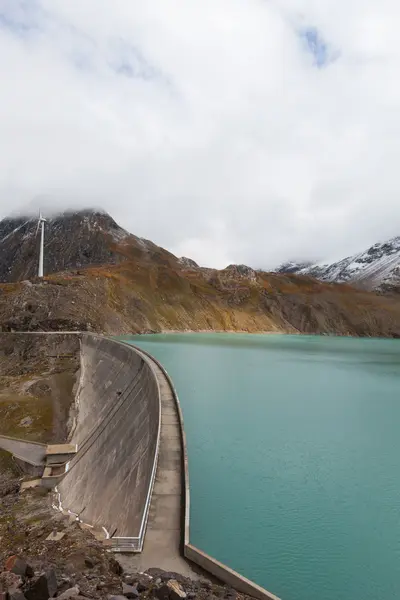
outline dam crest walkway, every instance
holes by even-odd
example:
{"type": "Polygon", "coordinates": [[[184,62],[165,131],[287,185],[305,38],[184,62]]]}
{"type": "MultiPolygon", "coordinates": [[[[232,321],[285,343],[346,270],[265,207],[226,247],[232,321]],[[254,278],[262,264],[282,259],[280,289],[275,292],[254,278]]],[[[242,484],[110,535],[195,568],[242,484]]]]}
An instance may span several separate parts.
{"type": "Polygon", "coordinates": [[[137,570],[142,572],[151,567],[156,567],[169,571],[176,572],[195,579],[196,575],[182,555],[182,513],[183,509],[182,468],[182,449],[180,425],[174,396],[167,378],[160,367],[152,358],[135,347],[135,351],[143,357],[151,366],[157,378],[161,394],[161,432],[158,462],[143,549],[141,553],[120,555],[118,559],[126,571],[137,570]]]}

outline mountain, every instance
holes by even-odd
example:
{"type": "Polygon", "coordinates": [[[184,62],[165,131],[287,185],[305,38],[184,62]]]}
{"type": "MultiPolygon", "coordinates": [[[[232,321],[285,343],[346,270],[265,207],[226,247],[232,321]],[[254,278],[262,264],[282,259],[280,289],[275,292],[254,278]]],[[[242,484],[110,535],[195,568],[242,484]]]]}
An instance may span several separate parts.
{"type": "Polygon", "coordinates": [[[294,274],[299,272],[305,270],[314,264],[310,261],[299,262],[293,261],[289,261],[285,263],[278,267],[275,272],[280,273],[290,273],[294,274]]]}
{"type": "MultiPolygon", "coordinates": [[[[44,273],[48,275],[53,273],[84,268],[95,265],[116,264],[138,254],[147,253],[157,248],[154,244],[130,234],[116,223],[111,216],[102,211],[88,209],[74,212],[67,211],[49,218],[45,225],[44,252],[44,273]]],[[[0,223],[0,282],[13,282],[32,278],[37,275],[39,251],[40,234],[36,235],[37,225],[37,217],[28,216],[3,219],[0,223]]]]}
{"type": "Polygon", "coordinates": [[[199,266],[194,260],[187,257],[181,257],[177,260],[179,260],[179,264],[184,268],[189,269],[195,269],[199,268],[199,266]]]}
{"type": "Polygon", "coordinates": [[[303,275],[308,275],[327,282],[349,283],[367,289],[375,290],[395,288],[400,285],[400,237],[395,237],[385,242],[375,244],[364,251],[331,264],[322,264],[306,265],[291,263],[282,266],[276,271],[282,273],[295,273],[303,275]]]}
{"type": "Polygon", "coordinates": [[[137,237],[118,226],[112,218],[102,211],[87,210],[76,212],[67,212],[51,218],[46,225],[45,258],[45,278],[36,277],[38,250],[35,218],[4,219],[0,224],[0,276],[5,283],[0,283],[0,330],[11,331],[90,330],[111,334],[135,333],[178,330],[214,330],[260,332],[315,333],[366,336],[400,337],[400,305],[396,297],[379,295],[355,289],[347,285],[321,282],[308,276],[292,274],[265,273],[246,266],[233,264],[221,270],[198,267],[188,258],[180,259],[150,241],[137,237]]]}

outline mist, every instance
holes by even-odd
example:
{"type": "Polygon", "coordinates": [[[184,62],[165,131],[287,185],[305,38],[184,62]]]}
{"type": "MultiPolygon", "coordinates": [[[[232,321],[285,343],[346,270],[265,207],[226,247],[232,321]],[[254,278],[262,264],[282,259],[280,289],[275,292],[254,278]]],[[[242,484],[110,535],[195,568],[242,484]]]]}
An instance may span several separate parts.
{"type": "Polygon", "coordinates": [[[399,113],[400,87],[398,76],[400,6],[392,0],[384,0],[378,5],[370,0],[282,0],[268,3],[260,0],[186,0],[148,0],[138,4],[127,0],[70,2],[66,0],[3,0],[0,5],[1,98],[0,103],[0,217],[27,211],[37,214],[39,207],[50,215],[66,209],[101,207],[129,231],[207,266],[222,267],[234,262],[269,269],[286,260],[335,260],[400,233],[400,204],[398,200],[399,113]]]}

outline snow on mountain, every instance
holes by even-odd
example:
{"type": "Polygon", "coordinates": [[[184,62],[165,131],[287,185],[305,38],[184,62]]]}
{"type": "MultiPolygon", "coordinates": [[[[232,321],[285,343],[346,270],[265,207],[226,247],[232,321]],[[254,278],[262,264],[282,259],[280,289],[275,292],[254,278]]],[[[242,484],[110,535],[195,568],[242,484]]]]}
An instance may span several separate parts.
{"type": "Polygon", "coordinates": [[[189,269],[195,269],[199,268],[199,265],[193,260],[187,257],[180,257],[178,260],[179,264],[184,268],[189,269]]]}
{"type": "Polygon", "coordinates": [[[391,239],[385,242],[375,244],[365,251],[331,264],[316,264],[296,269],[295,266],[289,270],[282,270],[285,266],[280,267],[279,272],[288,272],[311,276],[324,281],[357,284],[369,289],[377,289],[384,285],[400,285],[400,236],[391,239]]]}
{"type": "Polygon", "coordinates": [[[294,261],[286,261],[288,262],[282,264],[281,266],[277,268],[275,272],[280,273],[297,273],[307,268],[312,267],[313,263],[309,261],[298,262],[294,261]]]}

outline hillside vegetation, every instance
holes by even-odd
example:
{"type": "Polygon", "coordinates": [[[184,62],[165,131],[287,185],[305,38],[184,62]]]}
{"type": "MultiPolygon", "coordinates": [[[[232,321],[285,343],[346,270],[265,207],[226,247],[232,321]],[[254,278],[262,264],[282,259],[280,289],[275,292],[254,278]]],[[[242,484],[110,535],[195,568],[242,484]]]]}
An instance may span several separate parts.
{"type": "Polygon", "coordinates": [[[50,275],[44,279],[0,285],[0,325],[4,331],[19,330],[91,330],[110,334],[152,332],[174,330],[224,330],[258,332],[319,333],[334,333],[344,335],[400,337],[400,303],[396,298],[357,290],[345,285],[324,283],[305,276],[270,274],[233,266],[221,271],[195,268],[183,269],[172,255],[155,247],[151,255],[131,257],[132,248],[127,249],[129,254],[121,264],[89,268],[85,270],[50,275]]]}
{"type": "Polygon", "coordinates": [[[122,228],[106,213],[95,209],[76,212],[65,212],[49,220],[46,225],[45,248],[45,279],[36,279],[39,239],[35,236],[36,218],[3,219],[0,223],[0,287],[0,327],[4,330],[90,330],[112,334],[176,330],[225,330],[257,332],[268,331],[296,333],[335,333],[345,335],[400,336],[400,303],[397,298],[370,293],[343,285],[318,281],[304,275],[269,273],[254,270],[244,265],[231,265],[223,270],[203,269],[188,258],[179,258],[151,242],[131,234],[122,228]]]}

